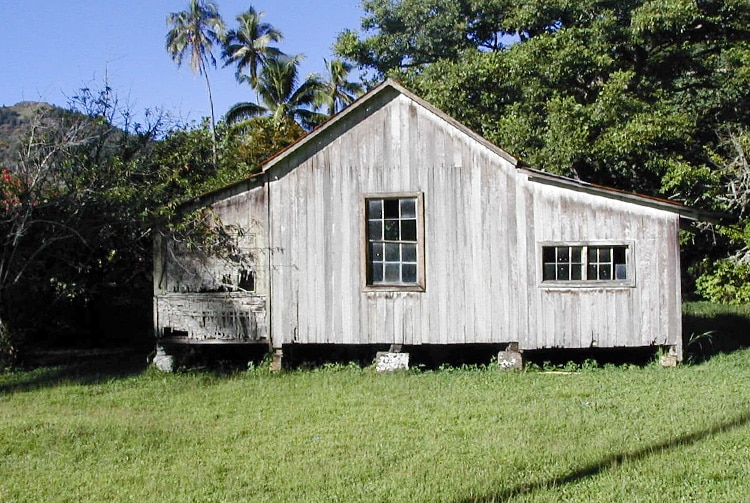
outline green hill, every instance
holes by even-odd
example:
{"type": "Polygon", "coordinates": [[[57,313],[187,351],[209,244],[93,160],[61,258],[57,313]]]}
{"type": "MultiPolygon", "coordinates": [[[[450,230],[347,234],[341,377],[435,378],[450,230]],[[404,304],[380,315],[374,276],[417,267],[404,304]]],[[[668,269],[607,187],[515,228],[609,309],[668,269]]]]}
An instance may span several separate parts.
{"type": "Polygon", "coordinates": [[[32,118],[37,114],[55,109],[63,110],[46,103],[38,102],[24,101],[12,106],[6,106],[0,107],[0,166],[12,169],[16,161],[15,157],[13,153],[19,144],[29,131],[32,118]]]}

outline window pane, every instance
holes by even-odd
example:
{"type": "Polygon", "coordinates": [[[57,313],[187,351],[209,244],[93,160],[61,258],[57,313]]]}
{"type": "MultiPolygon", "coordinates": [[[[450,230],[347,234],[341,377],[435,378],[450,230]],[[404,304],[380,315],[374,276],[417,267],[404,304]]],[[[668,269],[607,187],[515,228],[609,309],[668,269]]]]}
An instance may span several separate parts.
{"type": "Polygon", "coordinates": [[[577,265],[573,264],[575,265],[571,265],[571,280],[582,280],[582,265],[577,265]]]}
{"type": "Polygon", "coordinates": [[[598,266],[596,265],[592,265],[590,264],[587,269],[587,279],[590,280],[597,280],[598,278],[598,266]]]}
{"type": "Polygon", "coordinates": [[[567,264],[557,265],[557,279],[560,280],[568,280],[570,279],[569,270],[569,265],[567,264]]]}
{"type": "Polygon", "coordinates": [[[385,265],[385,281],[390,283],[391,282],[400,282],[401,278],[400,277],[400,264],[396,263],[395,264],[387,263],[385,265]]]}
{"type": "Polygon", "coordinates": [[[401,260],[404,262],[416,262],[417,256],[417,244],[401,244],[401,260]]]}
{"type": "Polygon", "coordinates": [[[611,248],[606,247],[608,248],[600,248],[599,251],[599,258],[600,262],[611,262],[611,248]]]}
{"type": "Polygon", "coordinates": [[[383,281],[383,263],[372,263],[372,283],[379,283],[383,281]]]}
{"type": "Polygon", "coordinates": [[[626,264],[626,247],[622,246],[613,248],[613,262],[616,264],[626,264]]]}
{"type": "Polygon", "coordinates": [[[401,220],[401,240],[408,241],[417,241],[417,231],[416,220],[401,220]]]}
{"type": "Polygon", "coordinates": [[[543,263],[554,263],[555,261],[555,248],[553,247],[544,247],[543,250],[543,263]]]}
{"type": "Polygon", "coordinates": [[[384,239],[386,240],[399,241],[399,220],[385,220],[385,226],[384,239]]]}
{"type": "Polygon", "coordinates": [[[401,218],[416,218],[416,199],[404,199],[400,201],[401,209],[401,218]]]}
{"type": "Polygon", "coordinates": [[[582,262],[581,257],[582,259],[582,248],[580,247],[572,247],[571,250],[571,262],[574,263],[580,263],[582,262]]]}
{"type": "Polygon", "coordinates": [[[384,245],[383,243],[371,243],[371,260],[373,261],[382,262],[384,259],[383,249],[384,245]]]}
{"type": "Polygon", "coordinates": [[[569,262],[569,247],[558,247],[557,250],[557,261],[558,263],[562,263],[569,262]]]}
{"type": "Polygon", "coordinates": [[[416,283],[417,279],[417,268],[416,264],[403,264],[402,269],[403,279],[402,277],[403,282],[416,283]]]}
{"type": "Polygon", "coordinates": [[[385,243],[385,260],[388,262],[396,262],[400,261],[400,250],[399,252],[400,245],[397,243],[385,243]]]}
{"type": "Polygon", "coordinates": [[[382,218],[382,200],[376,199],[369,199],[368,202],[368,218],[373,219],[378,219],[382,218]]]}
{"type": "Polygon", "coordinates": [[[405,245],[401,245],[401,262],[417,262],[417,245],[403,244],[405,245]]]}
{"type": "Polygon", "coordinates": [[[543,275],[543,280],[555,280],[556,278],[556,265],[552,263],[553,264],[544,264],[543,275]]]}
{"type": "Polygon", "coordinates": [[[392,199],[383,201],[384,209],[384,218],[392,218],[397,219],[399,216],[399,199],[392,199]]]}
{"type": "Polygon", "coordinates": [[[602,280],[611,280],[612,278],[612,269],[610,264],[603,264],[599,266],[599,279],[602,280]]]}
{"type": "Polygon", "coordinates": [[[372,220],[368,222],[368,239],[373,240],[383,240],[382,231],[382,222],[377,220],[372,220]]]}
{"type": "Polygon", "coordinates": [[[588,250],[588,262],[590,263],[594,262],[598,262],[598,257],[597,248],[593,247],[589,247],[588,250]]]}
{"type": "Polygon", "coordinates": [[[623,280],[627,279],[627,269],[626,264],[616,264],[615,267],[615,279],[619,280],[623,280]]]}

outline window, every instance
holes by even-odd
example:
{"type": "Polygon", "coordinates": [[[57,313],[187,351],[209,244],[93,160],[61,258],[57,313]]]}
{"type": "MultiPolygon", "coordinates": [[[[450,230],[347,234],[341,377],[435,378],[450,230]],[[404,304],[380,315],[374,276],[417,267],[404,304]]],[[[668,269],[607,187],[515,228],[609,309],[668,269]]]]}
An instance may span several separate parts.
{"type": "Polygon", "coordinates": [[[418,194],[407,194],[391,195],[365,196],[366,270],[366,286],[373,289],[420,290],[424,289],[423,272],[423,243],[421,227],[422,217],[422,197],[418,194]]]}
{"type": "Polygon", "coordinates": [[[623,284],[633,284],[633,272],[630,265],[630,246],[621,244],[594,244],[558,245],[542,245],[542,260],[543,264],[542,278],[543,282],[617,282],[623,284]]]}

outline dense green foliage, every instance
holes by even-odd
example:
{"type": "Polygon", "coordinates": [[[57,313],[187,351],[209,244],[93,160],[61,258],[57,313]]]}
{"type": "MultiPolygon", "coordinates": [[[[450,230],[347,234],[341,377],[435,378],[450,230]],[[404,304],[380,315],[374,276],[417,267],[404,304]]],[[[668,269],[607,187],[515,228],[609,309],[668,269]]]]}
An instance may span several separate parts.
{"type": "Polygon", "coordinates": [[[298,76],[299,63],[303,58],[299,55],[291,57],[283,55],[266,61],[261,70],[255,82],[254,88],[259,98],[259,103],[247,102],[238,103],[231,107],[225,116],[228,123],[236,123],[246,119],[264,116],[269,116],[274,123],[280,126],[296,123],[308,130],[323,121],[327,117],[314,110],[318,97],[322,92],[322,81],[316,76],[310,76],[300,83],[298,76]]]}
{"type": "Polygon", "coordinates": [[[722,180],[724,191],[713,194],[716,201],[737,217],[737,221],[731,224],[718,227],[713,237],[713,247],[706,252],[707,256],[692,266],[693,275],[699,277],[696,281],[696,290],[703,298],[716,302],[735,304],[750,303],[750,165],[748,155],[750,151],[750,132],[744,127],[736,131],[731,129],[721,136],[721,142],[711,154],[718,169],[711,175],[722,180]],[[731,253],[726,255],[727,248],[731,253]]]}
{"type": "Polygon", "coordinates": [[[23,118],[21,134],[16,138],[0,181],[0,232],[3,237],[0,247],[0,326],[8,322],[18,337],[26,330],[56,332],[62,339],[68,336],[70,323],[79,323],[90,329],[97,325],[94,313],[104,315],[122,300],[138,305],[138,299],[128,299],[119,285],[137,286],[148,281],[149,244],[145,241],[138,203],[141,189],[153,180],[140,170],[156,135],[162,126],[161,119],[156,117],[147,125],[133,124],[128,113],[119,107],[109,88],[99,92],[85,89],[75,96],[71,111],[39,105],[23,118]]]}
{"type": "Polygon", "coordinates": [[[0,374],[0,492],[3,501],[111,500],[172,501],[479,501],[742,501],[750,491],[746,474],[750,452],[748,351],[716,357],[701,365],[666,370],[657,366],[588,368],[570,374],[533,372],[507,373],[481,368],[381,375],[354,367],[336,367],[271,375],[264,367],[223,377],[203,373],[71,374],[61,367],[0,374]]]}

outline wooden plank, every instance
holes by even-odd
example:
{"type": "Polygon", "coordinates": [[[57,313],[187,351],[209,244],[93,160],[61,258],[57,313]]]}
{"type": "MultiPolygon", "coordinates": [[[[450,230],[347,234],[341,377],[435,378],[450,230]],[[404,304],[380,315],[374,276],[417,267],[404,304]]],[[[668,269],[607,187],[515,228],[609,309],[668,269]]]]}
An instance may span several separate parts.
{"type": "Polygon", "coordinates": [[[267,339],[266,296],[231,293],[222,294],[218,293],[172,293],[157,296],[157,316],[161,323],[160,334],[167,328],[173,331],[185,332],[187,339],[198,341],[205,340],[236,341],[261,341],[267,339]]]}

